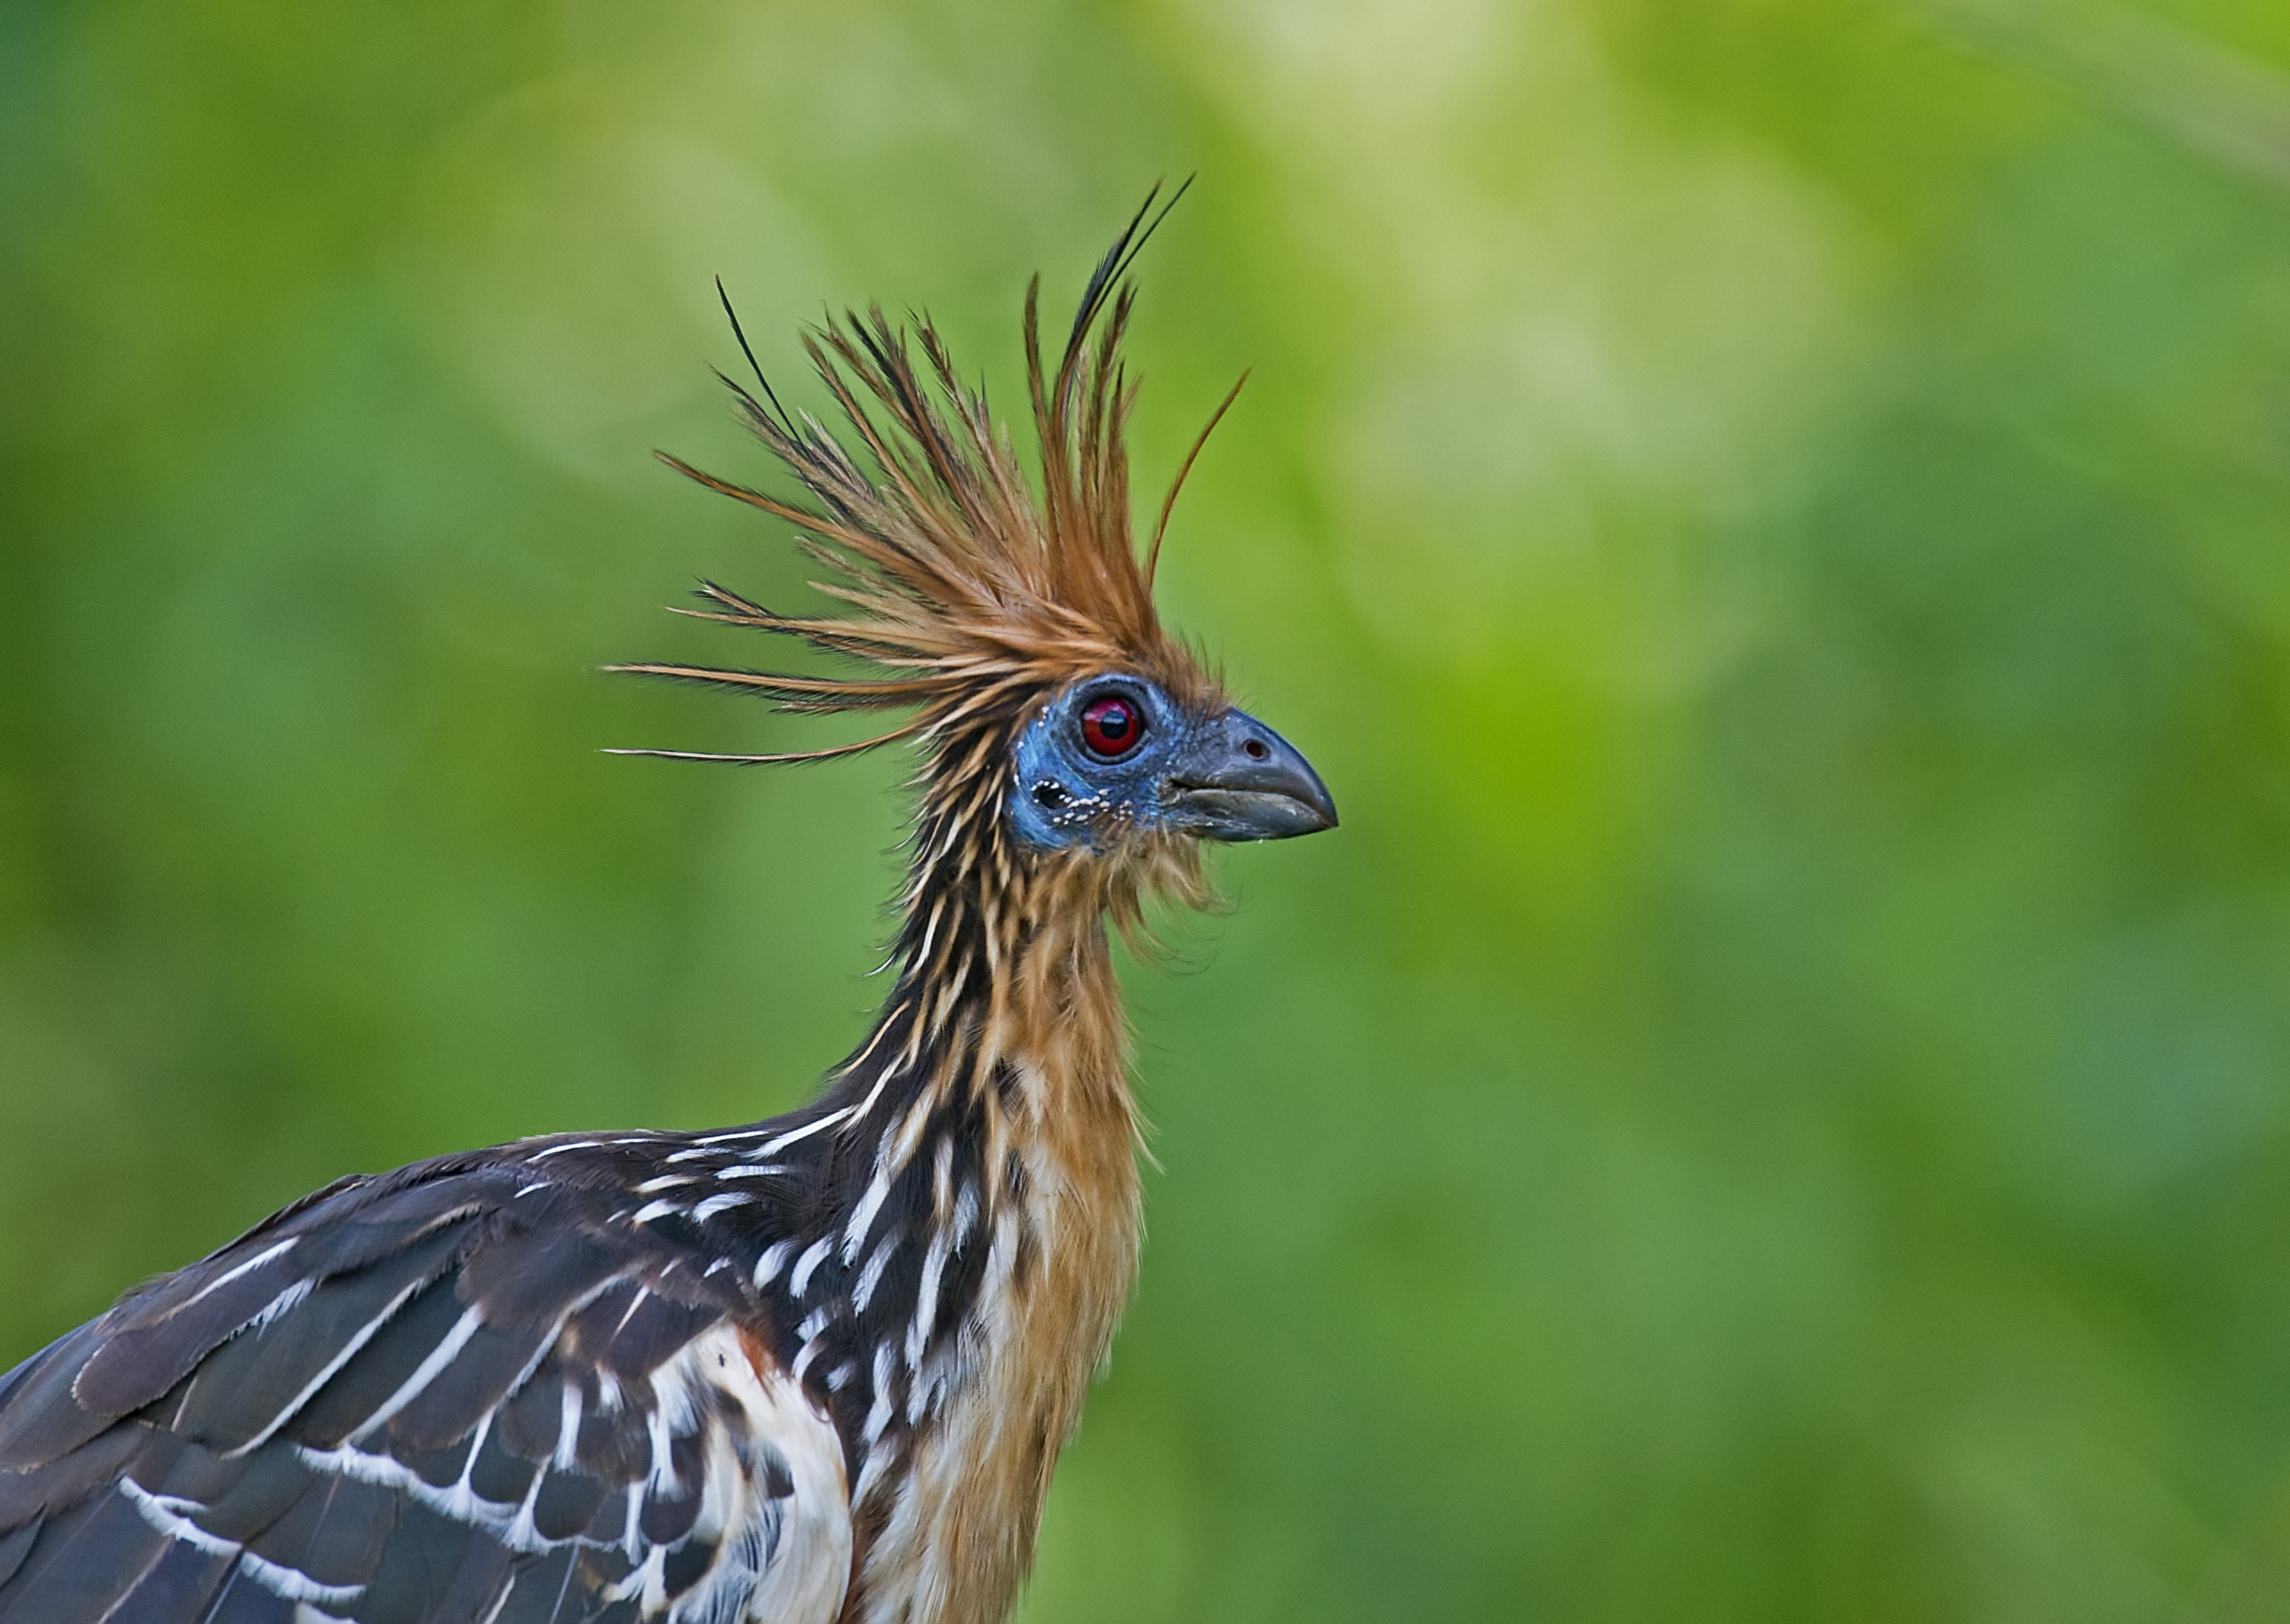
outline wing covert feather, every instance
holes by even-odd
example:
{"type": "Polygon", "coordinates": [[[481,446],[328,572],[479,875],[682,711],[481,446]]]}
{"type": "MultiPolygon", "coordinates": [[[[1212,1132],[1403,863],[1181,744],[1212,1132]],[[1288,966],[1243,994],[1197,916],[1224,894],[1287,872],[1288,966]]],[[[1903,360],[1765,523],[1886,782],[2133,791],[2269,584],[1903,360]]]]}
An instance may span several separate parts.
{"type": "Polygon", "coordinates": [[[753,1311],[735,1281],[698,1278],[590,1189],[535,1181],[527,1167],[462,1164],[345,1182],[279,1215],[210,1258],[142,1289],[0,1379],[0,1624],[305,1624],[331,1618],[368,1624],[571,1624],[572,1620],[725,1624],[746,1617],[830,1624],[851,1571],[851,1534],[842,1445],[831,1424],[740,1328],[753,1311]]]}

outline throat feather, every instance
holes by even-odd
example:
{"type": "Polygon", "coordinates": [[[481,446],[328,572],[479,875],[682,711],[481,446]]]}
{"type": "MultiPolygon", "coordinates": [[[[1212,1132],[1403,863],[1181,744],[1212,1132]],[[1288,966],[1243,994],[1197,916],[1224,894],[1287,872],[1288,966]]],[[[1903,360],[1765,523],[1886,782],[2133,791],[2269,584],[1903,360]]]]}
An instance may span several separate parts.
{"type": "MultiPolygon", "coordinates": [[[[946,852],[970,860],[919,864],[902,937],[902,968],[880,1021],[821,1103],[850,1113],[837,1127],[844,1215],[825,1267],[844,1273],[853,1331],[846,1348],[812,1355],[813,1388],[839,1370],[852,1376],[819,1392],[850,1450],[862,1556],[850,1617],[885,1624],[946,1624],[998,1617],[1028,1568],[1049,1475],[1105,1355],[1134,1276],[1141,1233],[1136,1118],[1127,1082],[1125,1034],[1107,930],[1104,879],[1077,862],[995,862],[958,844],[946,852]],[[924,1567],[969,1578],[950,1587],[922,1580],[924,1567]]],[[[935,839],[917,842],[925,858],[942,849],[935,839]]]]}

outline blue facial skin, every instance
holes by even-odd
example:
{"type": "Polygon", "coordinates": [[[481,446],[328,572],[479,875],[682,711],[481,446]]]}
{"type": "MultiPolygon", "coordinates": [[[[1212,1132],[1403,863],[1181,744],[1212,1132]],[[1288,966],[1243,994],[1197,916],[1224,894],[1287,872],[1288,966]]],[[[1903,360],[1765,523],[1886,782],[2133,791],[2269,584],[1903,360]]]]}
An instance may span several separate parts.
{"type": "Polygon", "coordinates": [[[1016,752],[1016,776],[1008,804],[1011,827],[1021,843],[1045,851],[1093,845],[1101,819],[1135,829],[1155,829],[1165,822],[1163,785],[1168,769],[1196,725],[1157,686],[1136,677],[1117,676],[1085,680],[1067,689],[1040,711],[1021,736],[1016,752]],[[1080,716],[1088,705],[1106,696],[1122,697],[1136,707],[1143,723],[1141,740],[1130,753],[1111,762],[1097,756],[1082,740],[1080,716]]]}
{"type": "Polygon", "coordinates": [[[1235,708],[1207,717],[1184,711],[1156,684],[1127,674],[1109,674],[1076,683],[1044,707],[1020,738],[1007,807],[1012,831],[1021,844],[1040,851],[1098,850],[1130,834],[1166,832],[1221,842],[1281,839],[1334,828],[1338,814],[1327,790],[1303,756],[1270,728],[1235,708]],[[1136,746],[1116,759],[1092,751],[1084,739],[1081,716],[1093,703],[1115,696],[1133,706],[1142,724],[1136,746]]]}

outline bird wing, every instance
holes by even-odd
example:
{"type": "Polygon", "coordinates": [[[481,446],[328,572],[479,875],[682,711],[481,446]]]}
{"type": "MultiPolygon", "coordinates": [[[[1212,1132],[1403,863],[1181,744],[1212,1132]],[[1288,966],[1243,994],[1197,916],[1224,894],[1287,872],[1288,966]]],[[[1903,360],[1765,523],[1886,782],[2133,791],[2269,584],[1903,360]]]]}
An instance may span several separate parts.
{"type": "Polygon", "coordinates": [[[733,1275],[702,1276],[610,1214],[607,1194],[548,1180],[529,1166],[461,1161],[340,1184],[290,1208],[208,1260],[157,1281],[0,1379],[0,1624],[300,1624],[340,1618],[376,1624],[553,1624],[754,1619],[828,1624],[840,1608],[850,1572],[851,1534],[843,1450],[834,1428],[765,1353],[733,1275]]]}

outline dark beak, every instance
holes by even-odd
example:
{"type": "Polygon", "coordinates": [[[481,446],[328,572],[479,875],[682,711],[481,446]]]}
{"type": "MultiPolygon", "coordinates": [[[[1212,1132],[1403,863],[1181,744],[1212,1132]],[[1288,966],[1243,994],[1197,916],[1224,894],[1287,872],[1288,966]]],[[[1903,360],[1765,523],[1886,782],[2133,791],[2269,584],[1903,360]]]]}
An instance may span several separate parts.
{"type": "Polygon", "coordinates": [[[1172,764],[1165,793],[1173,827],[1204,838],[1229,842],[1280,839],[1335,828],[1339,819],[1330,793],[1301,754],[1269,727],[1243,712],[1232,708],[1205,725],[1184,746],[1172,764]]]}

